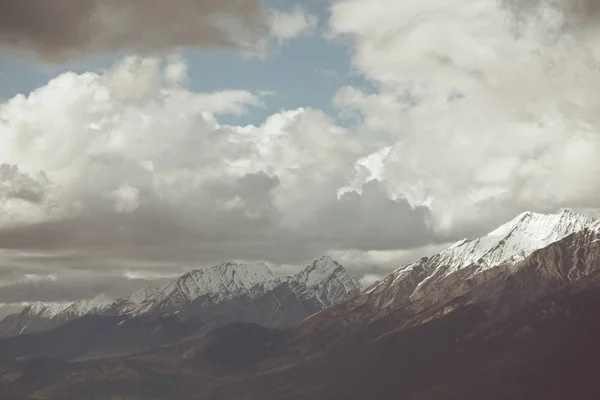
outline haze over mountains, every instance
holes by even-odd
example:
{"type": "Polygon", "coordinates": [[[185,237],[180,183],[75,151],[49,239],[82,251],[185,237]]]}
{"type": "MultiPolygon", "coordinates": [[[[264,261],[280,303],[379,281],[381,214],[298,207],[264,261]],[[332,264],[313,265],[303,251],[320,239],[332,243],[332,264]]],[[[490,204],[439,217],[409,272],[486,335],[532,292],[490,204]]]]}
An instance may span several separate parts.
{"type": "Polygon", "coordinates": [[[93,395],[100,399],[134,398],[147,399],[185,398],[190,399],[360,399],[370,396],[386,398],[395,393],[411,399],[529,399],[590,398],[600,393],[600,385],[588,377],[589,363],[600,350],[594,335],[600,333],[594,310],[600,305],[600,227],[593,219],[568,211],[550,215],[524,213],[481,238],[460,241],[446,250],[403,267],[361,293],[339,264],[324,256],[293,277],[273,278],[264,265],[223,264],[206,271],[189,273],[161,289],[117,301],[104,309],[114,315],[86,315],[47,331],[0,340],[0,381],[6,393],[24,398],[75,399],[93,395]],[[41,357],[69,360],[97,359],[68,364],[41,357]]]}

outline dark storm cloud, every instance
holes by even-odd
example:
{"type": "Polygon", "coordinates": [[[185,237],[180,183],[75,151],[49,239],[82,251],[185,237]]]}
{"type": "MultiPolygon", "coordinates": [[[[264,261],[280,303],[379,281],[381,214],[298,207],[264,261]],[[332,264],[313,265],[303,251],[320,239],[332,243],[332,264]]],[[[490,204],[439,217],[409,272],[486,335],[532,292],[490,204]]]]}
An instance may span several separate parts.
{"type": "Polygon", "coordinates": [[[58,62],[80,58],[95,53],[116,52],[122,50],[145,52],[161,51],[182,46],[201,48],[227,48],[251,50],[260,45],[261,39],[267,32],[260,0],[178,0],[174,2],[160,0],[4,0],[0,3],[0,46],[22,53],[29,52],[47,61],[58,62]]]}

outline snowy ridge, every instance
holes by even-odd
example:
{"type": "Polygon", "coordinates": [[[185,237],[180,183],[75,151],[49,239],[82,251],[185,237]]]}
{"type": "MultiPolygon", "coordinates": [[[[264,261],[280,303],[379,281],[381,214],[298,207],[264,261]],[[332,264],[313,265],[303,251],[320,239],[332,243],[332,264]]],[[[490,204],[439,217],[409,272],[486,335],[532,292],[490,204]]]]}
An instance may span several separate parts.
{"type": "Polygon", "coordinates": [[[536,250],[543,248],[569,235],[597,225],[600,230],[600,223],[594,223],[594,219],[568,210],[555,214],[541,214],[530,212],[523,213],[484,236],[472,240],[464,239],[456,243],[445,250],[431,257],[422,259],[400,268],[383,280],[368,289],[366,293],[376,293],[397,285],[408,285],[404,290],[417,291],[423,286],[437,281],[466,268],[475,266],[471,276],[476,275],[489,269],[508,263],[515,263],[524,259],[536,250]],[[419,281],[416,287],[406,283],[415,279],[419,281]],[[415,277],[419,269],[420,279],[415,277]]]}
{"type": "Polygon", "coordinates": [[[536,250],[542,248],[571,234],[592,226],[594,219],[566,210],[557,214],[540,214],[529,212],[525,212],[481,238],[473,240],[463,240],[441,253],[440,263],[446,265],[446,273],[448,274],[477,263],[481,266],[478,272],[508,262],[517,262],[525,258],[536,250]]]}
{"type": "MultiPolygon", "coordinates": [[[[268,311],[276,314],[264,316],[268,321],[293,321],[298,312],[312,312],[314,306],[319,311],[359,295],[359,285],[346,271],[341,265],[329,257],[323,257],[293,276],[276,278],[265,263],[250,264],[227,262],[208,269],[202,269],[189,272],[160,289],[144,288],[116,301],[97,299],[61,304],[35,304],[26,308],[19,314],[14,314],[5,318],[0,324],[0,336],[43,331],[86,315],[94,315],[134,317],[155,317],[179,314],[183,312],[187,315],[202,315],[205,306],[213,310],[218,310],[217,306],[237,301],[246,304],[266,295],[275,299],[279,296],[289,296],[286,305],[279,304],[279,311],[268,311]],[[303,311],[296,309],[300,305],[308,308],[303,311]],[[278,316],[277,312],[292,312],[278,316]]],[[[231,309],[224,308],[232,318],[231,309]]]]}
{"type": "Polygon", "coordinates": [[[335,273],[337,269],[344,268],[329,256],[325,256],[317,260],[293,277],[295,280],[304,284],[308,287],[312,287],[317,286],[325,281],[335,273]]]}
{"type": "Polygon", "coordinates": [[[36,303],[26,307],[22,310],[20,314],[24,316],[38,316],[42,317],[51,318],[59,314],[67,308],[71,306],[74,303],[36,303]]]}
{"type": "Polygon", "coordinates": [[[232,299],[244,295],[254,299],[265,294],[284,283],[296,286],[302,286],[325,307],[341,302],[359,293],[359,284],[349,276],[343,266],[326,256],[316,261],[294,276],[279,278],[275,277],[265,263],[250,264],[224,263],[210,269],[193,271],[183,276],[150,296],[132,311],[132,315],[139,316],[159,313],[162,314],[175,312],[185,305],[203,296],[210,296],[213,303],[232,299]]]}
{"type": "Polygon", "coordinates": [[[23,309],[20,314],[24,316],[34,316],[52,319],[56,318],[67,319],[71,317],[75,318],[94,313],[101,313],[110,307],[113,303],[113,301],[106,300],[90,299],[92,300],[84,300],[68,303],[35,303],[23,309]]]}
{"type": "Polygon", "coordinates": [[[146,299],[153,294],[158,291],[158,289],[150,287],[148,288],[144,288],[137,291],[128,296],[126,300],[130,303],[134,305],[138,305],[140,304],[146,299]]]}
{"type": "Polygon", "coordinates": [[[105,300],[91,299],[93,300],[84,300],[78,301],[73,303],[55,316],[56,317],[68,317],[69,319],[81,317],[90,314],[101,314],[113,304],[113,301],[105,300]]]}
{"type": "Polygon", "coordinates": [[[591,225],[589,229],[593,232],[597,234],[600,234],[600,219],[598,219],[591,225]]]}
{"type": "Polygon", "coordinates": [[[248,264],[227,262],[208,269],[194,270],[184,275],[168,285],[163,289],[155,292],[145,299],[131,313],[135,315],[143,315],[159,311],[168,312],[172,309],[177,308],[204,295],[214,295],[227,299],[243,291],[247,291],[258,284],[274,279],[272,273],[265,263],[248,264]]]}
{"type": "Polygon", "coordinates": [[[291,279],[305,286],[312,291],[316,298],[320,301],[324,308],[328,308],[335,304],[338,304],[360,293],[360,286],[354,279],[349,276],[343,266],[335,261],[330,256],[324,256],[307,267],[291,279]]]}

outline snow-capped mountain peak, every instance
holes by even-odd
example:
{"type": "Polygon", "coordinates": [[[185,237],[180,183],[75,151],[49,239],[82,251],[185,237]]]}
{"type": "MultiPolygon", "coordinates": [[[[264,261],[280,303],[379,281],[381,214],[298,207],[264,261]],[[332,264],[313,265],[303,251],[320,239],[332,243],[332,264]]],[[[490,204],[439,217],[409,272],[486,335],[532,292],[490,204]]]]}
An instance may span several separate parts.
{"type": "Polygon", "coordinates": [[[227,262],[208,269],[195,270],[186,274],[165,288],[164,293],[179,291],[188,302],[204,294],[222,294],[226,297],[242,289],[247,290],[259,283],[264,282],[273,278],[273,274],[265,263],[258,263],[250,264],[227,262]]]}
{"type": "Polygon", "coordinates": [[[127,297],[127,301],[131,304],[139,305],[140,304],[145,300],[156,292],[158,291],[158,289],[150,287],[146,288],[144,288],[137,291],[131,294],[127,297]]]}
{"type": "Polygon", "coordinates": [[[338,271],[342,271],[343,267],[329,256],[324,256],[315,261],[295,276],[296,280],[304,284],[308,287],[316,286],[324,282],[338,271]]]}
{"type": "Polygon", "coordinates": [[[523,259],[534,251],[544,247],[573,233],[580,231],[591,226],[594,222],[593,218],[574,213],[568,210],[555,214],[541,214],[530,212],[523,213],[484,236],[473,240],[462,240],[440,254],[442,263],[447,266],[447,273],[451,273],[459,269],[475,264],[481,264],[481,271],[506,262],[514,262],[523,259]]]}
{"type": "Polygon", "coordinates": [[[250,264],[231,262],[223,263],[211,268],[195,270],[187,273],[160,289],[146,288],[114,301],[97,299],[66,304],[38,304],[30,306],[21,313],[8,316],[0,324],[0,337],[48,330],[85,315],[115,316],[152,318],[176,314],[182,319],[199,317],[207,322],[207,327],[231,321],[252,319],[259,323],[274,327],[292,326],[313,313],[355,297],[360,293],[358,284],[341,265],[326,255],[312,263],[296,275],[276,278],[265,263],[250,264]]]}
{"type": "Polygon", "coordinates": [[[323,308],[327,308],[360,294],[360,285],[347,272],[342,265],[338,263],[328,256],[324,256],[315,261],[290,279],[305,286],[309,290],[313,292],[315,296],[323,306],[323,308]]]}
{"type": "Polygon", "coordinates": [[[242,291],[247,291],[256,285],[274,279],[273,274],[265,263],[255,263],[251,264],[227,262],[208,269],[200,269],[189,272],[148,297],[132,312],[136,315],[142,315],[159,311],[164,311],[174,309],[205,295],[213,295],[224,298],[230,298],[242,291]]]}
{"type": "Polygon", "coordinates": [[[70,319],[84,316],[90,314],[100,314],[109,308],[114,302],[110,300],[101,298],[101,299],[80,300],[73,303],[60,312],[53,317],[56,318],[66,318],[70,319]]]}
{"type": "Polygon", "coordinates": [[[29,305],[22,310],[20,314],[24,316],[35,317],[53,318],[55,316],[59,314],[72,305],[74,303],[43,303],[40,302],[29,305]]]}
{"type": "Polygon", "coordinates": [[[435,255],[421,259],[398,269],[392,274],[368,289],[367,294],[372,295],[387,292],[381,305],[392,304],[410,296],[421,295],[426,291],[437,290],[437,282],[461,270],[472,268],[468,276],[474,276],[492,268],[505,264],[519,262],[535,251],[545,247],[569,235],[591,227],[595,219],[567,210],[554,214],[542,214],[530,212],[523,213],[482,237],[470,240],[464,239],[435,255]]]}
{"type": "Polygon", "coordinates": [[[26,307],[22,310],[21,314],[31,317],[56,318],[62,318],[67,316],[76,317],[80,317],[92,313],[100,313],[109,307],[114,302],[107,299],[91,299],[89,300],[82,300],[74,302],[58,303],[36,303],[26,307]]]}

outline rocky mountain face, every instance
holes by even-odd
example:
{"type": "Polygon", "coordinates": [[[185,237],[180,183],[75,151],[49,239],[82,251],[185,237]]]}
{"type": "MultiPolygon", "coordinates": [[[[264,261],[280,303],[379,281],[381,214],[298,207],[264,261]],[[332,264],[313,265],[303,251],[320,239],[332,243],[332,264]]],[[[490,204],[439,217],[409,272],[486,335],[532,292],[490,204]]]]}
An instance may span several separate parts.
{"type": "Polygon", "coordinates": [[[129,354],[167,344],[193,334],[203,333],[232,322],[249,322],[272,328],[282,328],[294,326],[311,315],[356,296],[360,293],[358,285],[337,262],[327,256],[316,261],[295,276],[275,278],[265,264],[247,264],[225,263],[206,270],[191,271],[161,289],[145,289],[113,302],[77,302],[70,305],[53,307],[41,305],[30,306],[18,314],[8,316],[0,325],[6,338],[0,342],[0,356],[31,357],[41,356],[68,359],[77,359],[119,354],[129,354]],[[58,333],[46,331],[61,327],[58,333]],[[37,334],[20,337],[24,333],[37,334]],[[102,339],[90,340],[99,335],[102,339]]]}
{"type": "Polygon", "coordinates": [[[224,300],[221,295],[205,295],[199,296],[182,307],[180,315],[183,319],[199,318],[211,326],[220,326],[233,322],[251,322],[270,328],[284,328],[296,325],[306,318],[313,314],[350,299],[359,295],[360,291],[358,285],[354,279],[349,276],[343,267],[328,256],[317,260],[296,275],[288,277],[271,279],[256,285],[247,290],[238,291],[224,300]]]}

